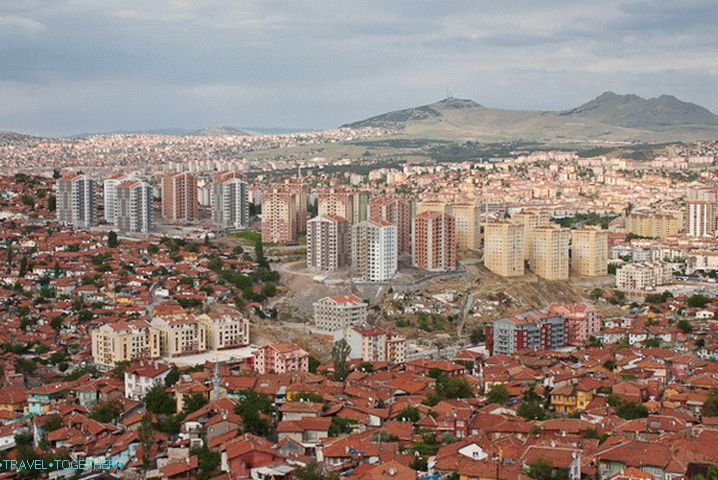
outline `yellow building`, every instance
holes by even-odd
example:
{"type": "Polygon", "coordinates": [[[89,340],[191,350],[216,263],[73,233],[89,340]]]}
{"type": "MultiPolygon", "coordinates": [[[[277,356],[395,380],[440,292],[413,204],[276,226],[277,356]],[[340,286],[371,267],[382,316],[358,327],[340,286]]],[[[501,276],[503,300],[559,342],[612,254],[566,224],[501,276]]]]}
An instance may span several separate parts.
{"type": "Polygon", "coordinates": [[[172,357],[176,356],[196,354],[207,351],[207,326],[205,321],[191,315],[180,315],[182,316],[155,318],[151,324],[160,334],[160,350],[163,356],[172,357]]]}
{"type": "Polygon", "coordinates": [[[536,228],[550,224],[550,218],[548,214],[549,213],[533,211],[523,211],[513,215],[511,220],[522,225],[524,230],[524,244],[523,255],[525,260],[529,260],[533,247],[534,236],[533,232],[536,228]]]}
{"type": "Polygon", "coordinates": [[[425,201],[417,203],[416,212],[417,215],[428,211],[433,212],[438,212],[442,213],[451,214],[451,209],[450,205],[446,202],[435,200],[430,201],[425,201]]]}
{"type": "Polygon", "coordinates": [[[436,200],[417,203],[416,215],[426,212],[438,212],[453,216],[456,223],[456,236],[458,248],[469,249],[476,249],[480,248],[481,242],[480,217],[481,213],[481,209],[479,205],[470,202],[462,203],[452,203],[436,200]]]}
{"type": "Polygon", "coordinates": [[[118,362],[125,361],[132,361],[138,359],[149,359],[158,358],[161,352],[160,341],[160,333],[144,320],[139,320],[130,322],[117,322],[110,324],[105,324],[91,332],[93,361],[97,366],[111,368],[118,362]]]}
{"type": "Polygon", "coordinates": [[[627,216],[625,222],[625,227],[628,232],[644,237],[653,238],[665,238],[671,236],[677,235],[682,228],[682,218],[680,214],[675,212],[666,213],[635,212],[627,216]]]}
{"type": "Polygon", "coordinates": [[[594,397],[593,392],[593,386],[587,385],[593,381],[582,381],[577,384],[569,384],[554,388],[551,392],[551,404],[554,408],[556,412],[568,414],[571,414],[577,411],[582,411],[586,409],[594,397]]]}
{"type": "Polygon", "coordinates": [[[608,231],[595,226],[589,226],[571,231],[572,248],[571,265],[572,271],[579,275],[593,277],[607,275],[608,257],[608,231]]]}
{"type": "Polygon", "coordinates": [[[537,275],[548,280],[567,280],[569,277],[569,246],[571,235],[570,231],[555,224],[535,228],[532,235],[534,235],[532,253],[530,259],[530,268],[537,275]]]}
{"type": "Polygon", "coordinates": [[[480,217],[480,207],[473,203],[452,204],[451,213],[455,219],[456,239],[458,248],[469,249],[474,250],[480,248],[481,244],[480,217]]]}
{"type": "Polygon", "coordinates": [[[485,237],[484,248],[484,264],[487,269],[501,276],[510,277],[523,276],[524,270],[523,245],[524,247],[523,235],[524,229],[522,225],[506,221],[486,222],[484,232],[485,237]]]}

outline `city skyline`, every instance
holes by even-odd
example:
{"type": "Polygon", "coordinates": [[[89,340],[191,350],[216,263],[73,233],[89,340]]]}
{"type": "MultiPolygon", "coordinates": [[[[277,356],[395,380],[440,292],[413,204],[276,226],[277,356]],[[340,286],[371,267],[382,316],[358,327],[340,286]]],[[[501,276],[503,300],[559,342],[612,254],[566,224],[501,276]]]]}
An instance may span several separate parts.
{"type": "Polygon", "coordinates": [[[436,1],[416,5],[403,2],[344,3],[328,8],[317,2],[270,7],[258,2],[165,2],[148,5],[130,0],[97,7],[90,2],[55,1],[50,7],[23,1],[0,7],[0,101],[5,107],[0,116],[0,129],[47,135],[69,135],[85,132],[201,127],[220,125],[325,129],[388,111],[429,103],[447,95],[470,98],[484,105],[506,109],[560,110],[576,106],[607,90],[652,97],[668,93],[718,111],[718,95],[710,86],[716,84],[716,13],[710,2],[696,0],[676,6],[668,2],[607,2],[597,5],[584,2],[521,2],[514,10],[485,2],[454,2],[451,9],[436,1]]]}

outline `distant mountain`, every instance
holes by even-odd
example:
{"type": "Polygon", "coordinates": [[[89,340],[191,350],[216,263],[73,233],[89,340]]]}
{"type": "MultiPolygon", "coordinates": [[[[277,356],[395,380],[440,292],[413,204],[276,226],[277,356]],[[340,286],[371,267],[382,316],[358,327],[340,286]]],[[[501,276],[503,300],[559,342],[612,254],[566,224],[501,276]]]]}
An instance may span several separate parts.
{"type": "Polygon", "coordinates": [[[0,143],[5,142],[9,143],[20,142],[41,138],[40,137],[9,131],[4,131],[0,130],[0,143]]]}
{"type": "Polygon", "coordinates": [[[139,135],[143,134],[156,135],[179,136],[195,135],[198,136],[211,136],[234,135],[241,136],[262,134],[287,134],[307,131],[310,129],[305,129],[274,127],[257,127],[237,128],[229,126],[212,126],[201,129],[165,128],[161,129],[131,130],[123,130],[104,132],[85,132],[72,135],[68,138],[84,138],[97,135],[110,135],[114,134],[131,135],[139,135]]]}
{"type": "Polygon", "coordinates": [[[654,129],[660,129],[665,127],[685,125],[718,125],[718,117],[705,108],[695,104],[681,101],[670,95],[665,95],[655,98],[645,99],[634,94],[620,95],[609,91],[590,101],[574,109],[562,113],[560,115],[584,118],[590,118],[615,125],[631,128],[654,129]]]}
{"type": "Polygon", "coordinates": [[[187,135],[204,136],[224,136],[228,135],[241,136],[247,136],[252,134],[234,127],[226,126],[212,126],[206,128],[194,131],[187,135]]]}
{"type": "Polygon", "coordinates": [[[593,100],[573,109],[561,112],[547,111],[518,111],[485,107],[471,100],[450,97],[431,104],[386,113],[344,125],[353,128],[372,126],[393,129],[398,136],[409,137],[457,139],[488,141],[527,141],[563,143],[582,142],[659,142],[718,139],[718,117],[701,106],[681,101],[672,96],[664,95],[657,98],[645,99],[635,95],[620,95],[610,92],[606,92],[593,100]]]}
{"type": "Polygon", "coordinates": [[[433,104],[391,112],[379,115],[360,121],[344,125],[341,127],[357,128],[370,126],[373,127],[391,127],[403,123],[413,121],[418,121],[442,117],[442,110],[455,110],[481,108],[481,105],[471,100],[449,97],[433,104]]]}

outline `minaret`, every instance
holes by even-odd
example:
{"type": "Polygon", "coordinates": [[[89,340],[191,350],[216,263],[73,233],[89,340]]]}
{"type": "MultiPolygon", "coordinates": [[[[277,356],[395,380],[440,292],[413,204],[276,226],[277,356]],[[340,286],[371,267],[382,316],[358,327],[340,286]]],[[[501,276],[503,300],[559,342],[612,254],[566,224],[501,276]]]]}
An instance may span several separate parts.
{"type": "Polygon", "coordinates": [[[213,385],[213,394],[214,396],[213,401],[219,400],[220,392],[221,377],[219,371],[219,363],[216,357],[215,360],[214,366],[213,385]]]}

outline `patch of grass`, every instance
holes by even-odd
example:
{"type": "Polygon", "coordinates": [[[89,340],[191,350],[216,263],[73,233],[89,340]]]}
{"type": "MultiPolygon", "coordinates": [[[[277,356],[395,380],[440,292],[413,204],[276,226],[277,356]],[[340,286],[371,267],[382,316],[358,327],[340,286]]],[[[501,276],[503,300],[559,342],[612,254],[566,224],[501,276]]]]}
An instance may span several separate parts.
{"type": "Polygon", "coordinates": [[[247,231],[243,231],[233,232],[228,235],[229,237],[239,239],[241,243],[245,243],[250,245],[254,245],[262,239],[260,232],[245,230],[247,231]]]}

